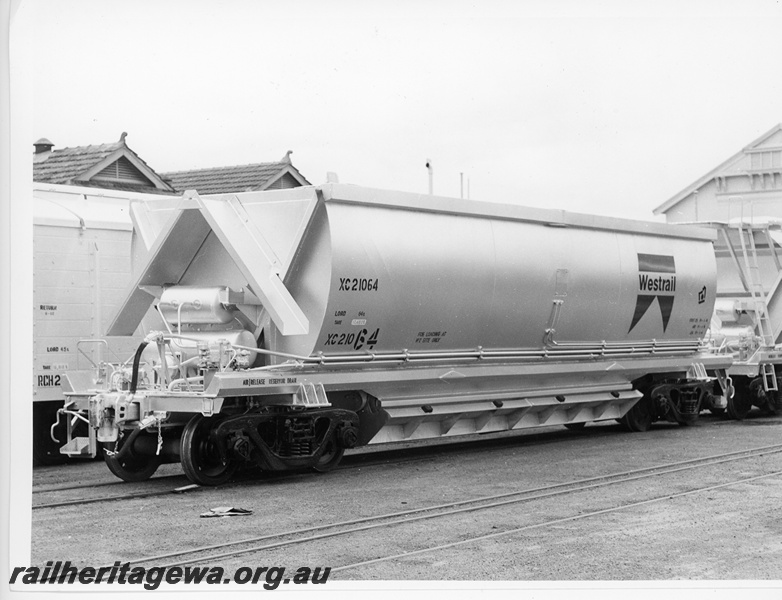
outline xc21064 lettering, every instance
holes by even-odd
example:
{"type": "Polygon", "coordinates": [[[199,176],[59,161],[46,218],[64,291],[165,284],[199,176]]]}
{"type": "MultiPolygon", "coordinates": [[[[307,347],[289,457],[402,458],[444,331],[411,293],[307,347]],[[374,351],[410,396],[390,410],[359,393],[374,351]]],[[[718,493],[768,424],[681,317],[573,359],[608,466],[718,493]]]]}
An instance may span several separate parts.
{"type": "Polygon", "coordinates": [[[377,291],[378,289],[379,280],[371,278],[340,278],[340,284],[339,291],[377,291]]]}

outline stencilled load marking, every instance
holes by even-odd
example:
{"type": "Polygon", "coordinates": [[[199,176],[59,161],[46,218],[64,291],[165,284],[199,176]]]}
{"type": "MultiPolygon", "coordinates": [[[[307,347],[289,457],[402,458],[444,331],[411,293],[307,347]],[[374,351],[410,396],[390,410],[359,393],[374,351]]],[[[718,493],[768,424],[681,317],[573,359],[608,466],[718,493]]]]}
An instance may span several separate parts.
{"type": "MultiPolygon", "coordinates": [[[[367,322],[366,315],[365,311],[358,311],[358,318],[351,320],[351,326],[365,326],[367,322]]],[[[334,325],[343,325],[343,319],[340,317],[346,317],[348,311],[344,310],[336,310],[334,313],[335,320],[334,321],[334,325]]]]}
{"type": "Polygon", "coordinates": [[[711,319],[709,318],[690,318],[689,321],[691,325],[690,336],[699,337],[699,338],[704,336],[710,325],[711,319]]]}
{"type": "Polygon", "coordinates": [[[417,333],[415,343],[418,344],[427,344],[431,343],[435,344],[440,342],[447,332],[445,331],[419,331],[417,333]]]}

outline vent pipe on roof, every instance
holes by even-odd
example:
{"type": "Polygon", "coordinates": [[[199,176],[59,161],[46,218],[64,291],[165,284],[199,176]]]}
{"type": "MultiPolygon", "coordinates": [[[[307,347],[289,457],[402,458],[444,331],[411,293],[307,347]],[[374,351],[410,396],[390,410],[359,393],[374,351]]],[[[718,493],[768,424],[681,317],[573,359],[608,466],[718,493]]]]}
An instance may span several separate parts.
{"type": "Polygon", "coordinates": [[[45,153],[51,151],[54,144],[46,138],[42,138],[34,143],[34,154],[40,154],[45,153]]]}

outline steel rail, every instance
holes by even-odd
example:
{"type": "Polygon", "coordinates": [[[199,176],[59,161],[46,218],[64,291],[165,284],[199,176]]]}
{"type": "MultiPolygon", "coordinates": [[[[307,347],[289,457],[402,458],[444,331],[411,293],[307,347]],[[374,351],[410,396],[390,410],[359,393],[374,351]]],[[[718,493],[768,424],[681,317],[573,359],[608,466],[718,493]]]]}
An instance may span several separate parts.
{"type": "MultiPolygon", "coordinates": [[[[82,489],[89,489],[97,487],[128,486],[128,482],[117,480],[111,481],[102,481],[87,483],[80,485],[69,485],[58,487],[54,487],[43,489],[32,488],[32,494],[37,494],[52,493],[75,490],[82,489]]],[[[185,474],[181,474],[155,476],[141,483],[153,483],[168,479],[181,478],[185,478],[185,474]]],[[[47,484],[39,484],[39,486],[44,486],[47,484]]]]}
{"type": "MultiPolygon", "coordinates": [[[[76,505],[81,506],[87,504],[110,501],[129,500],[157,496],[168,495],[174,493],[178,493],[178,488],[171,489],[130,493],[118,495],[76,499],[49,503],[36,504],[32,505],[32,510],[51,508],[57,508],[76,505]]],[[[193,489],[204,489],[199,487],[193,489]]]]}
{"type": "MultiPolygon", "coordinates": [[[[398,460],[388,460],[384,455],[395,454],[398,450],[374,448],[374,452],[346,456],[334,471],[342,471],[351,469],[402,464],[427,460],[443,452],[440,447],[419,446],[413,449],[417,452],[424,452],[426,456],[420,456],[398,460]],[[381,458],[372,459],[376,455],[381,458]]],[[[178,474],[154,476],[137,484],[153,484],[170,479],[184,479],[188,484],[166,491],[160,491],[159,496],[168,493],[181,493],[181,487],[205,490],[224,490],[232,487],[258,483],[258,470],[254,475],[240,476],[230,482],[214,488],[191,484],[183,473],[178,474]]],[[[132,492],[128,494],[79,499],[32,505],[33,509],[63,506],[129,499],[141,497],[132,492]]],[[[86,489],[97,487],[129,486],[134,483],[118,480],[74,485],[31,490],[33,494],[43,494],[86,489]]],[[[457,449],[467,447],[475,448],[477,444],[485,443],[485,440],[468,440],[466,441],[453,441],[444,447],[457,449]]],[[[289,480],[295,476],[309,474],[294,472],[283,472],[278,474],[267,474],[265,481],[289,480]]],[[[138,492],[145,495],[150,492],[138,492]]],[[[151,495],[158,495],[156,491],[151,495]]]]}
{"type": "Polygon", "coordinates": [[[452,548],[458,546],[510,535],[563,523],[605,515],[620,511],[709,491],[756,481],[772,477],[782,476],[782,471],[773,472],[710,486],[700,487],[685,491],[665,494],[657,497],[600,510],[529,525],[508,530],[469,538],[436,546],[415,550],[332,568],[332,573],[388,561],[401,559],[411,556],[452,548]]]}
{"type": "Polygon", "coordinates": [[[132,564],[153,563],[157,566],[169,567],[195,563],[202,563],[253,552],[258,552],[290,545],[315,541],[337,536],[423,520],[494,508],[511,504],[538,500],[560,495],[596,489],[610,485],[625,483],[647,478],[659,476],[782,452],[782,443],[768,446],[675,462],[530,489],[520,490],[454,502],[323,525],[199,547],[177,552],[172,552],[126,561],[132,564]],[[179,556],[188,556],[219,549],[271,540],[295,535],[306,536],[252,547],[162,564],[161,560],[179,556]],[[345,529],[323,533],[316,533],[341,527],[345,529]]]}
{"type": "MultiPolygon", "coordinates": [[[[242,486],[258,482],[258,471],[254,475],[240,476],[230,482],[217,487],[206,487],[190,483],[184,474],[167,475],[154,477],[136,484],[152,484],[169,479],[183,479],[188,482],[182,486],[171,489],[146,492],[132,492],[125,494],[68,500],[56,502],[36,504],[32,505],[31,509],[54,508],[68,506],[125,500],[150,496],[172,494],[177,494],[198,489],[203,491],[222,490],[238,486],[242,486]]],[[[345,457],[342,462],[334,471],[340,471],[378,466],[396,465],[427,460],[441,452],[433,452],[433,449],[422,446],[416,450],[429,450],[424,457],[405,458],[401,460],[389,460],[382,458],[375,460],[365,458],[371,454],[354,455],[345,457]],[[351,461],[357,457],[361,457],[354,465],[351,461]]],[[[43,494],[102,487],[124,486],[133,485],[133,483],[117,480],[99,482],[82,485],[74,485],[44,489],[33,489],[32,494],[43,494]]],[[[277,474],[267,474],[265,481],[272,481],[289,480],[293,477],[308,474],[295,472],[284,472],[277,474]]],[[[480,442],[471,440],[450,444],[455,447],[474,446],[480,442]]],[[[390,453],[394,453],[394,450],[382,450],[377,449],[375,453],[381,456],[390,453]]]]}
{"type": "MultiPolygon", "coordinates": [[[[196,489],[205,490],[224,490],[231,487],[257,483],[259,470],[254,475],[240,476],[230,482],[214,488],[201,486],[190,482],[183,473],[178,474],[155,476],[137,484],[153,484],[171,479],[181,479],[187,482],[182,486],[164,491],[138,492],[132,492],[127,494],[68,500],[58,502],[35,504],[31,506],[32,509],[51,508],[79,504],[86,504],[107,501],[115,501],[153,495],[164,495],[170,493],[179,493],[196,489]],[[183,486],[189,490],[182,490],[183,486]]],[[[394,450],[381,450],[376,448],[374,453],[346,456],[335,471],[339,471],[377,466],[386,466],[390,464],[404,464],[428,459],[440,452],[433,452],[433,448],[422,446],[416,450],[430,450],[425,457],[406,458],[401,460],[389,460],[382,458],[375,460],[365,458],[374,454],[382,456],[389,453],[394,453],[394,450]],[[352,461],[357,457],[361,457],[354,465],[352,461]]],[[[134,483],[118,480],[89,483],[80,485],[71,485],[41,489],[33,489],[31,494],[47,494],[100,487],[129,486],[134,483]]],[[[291,478],[302,473],[292,472],[284,472],[277,475],[268,475],[265,481],[270,480],[274,481],[291,478]]],[[[471,440],[450,444],[457,447],[466,446],[474,446],[479,442],[471,440]]]]}

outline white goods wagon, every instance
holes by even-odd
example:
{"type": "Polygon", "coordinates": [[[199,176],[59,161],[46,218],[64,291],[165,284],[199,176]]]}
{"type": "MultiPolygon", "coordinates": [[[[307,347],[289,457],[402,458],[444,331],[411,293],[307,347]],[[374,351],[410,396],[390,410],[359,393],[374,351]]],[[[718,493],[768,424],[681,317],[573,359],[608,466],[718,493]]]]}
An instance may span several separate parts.
{"type": "Polygon", "coordinates": [[[75,186],[34,183],[32,191],[33,213],[33,363],[33,449],[36,462],[47,462],[62,457],[59,450],[65,438],[64,424],[52,430],[58,410],[63,406],[62,379],[65,372],[105,361],[122,361],[132,354],[137,344],[128,337],[104,337],[110,319],[120,305],[133,272],[132,264],[147,252],[134,233],[129,211],[131,200],[153,200],[170,197],[75,186]]]}

